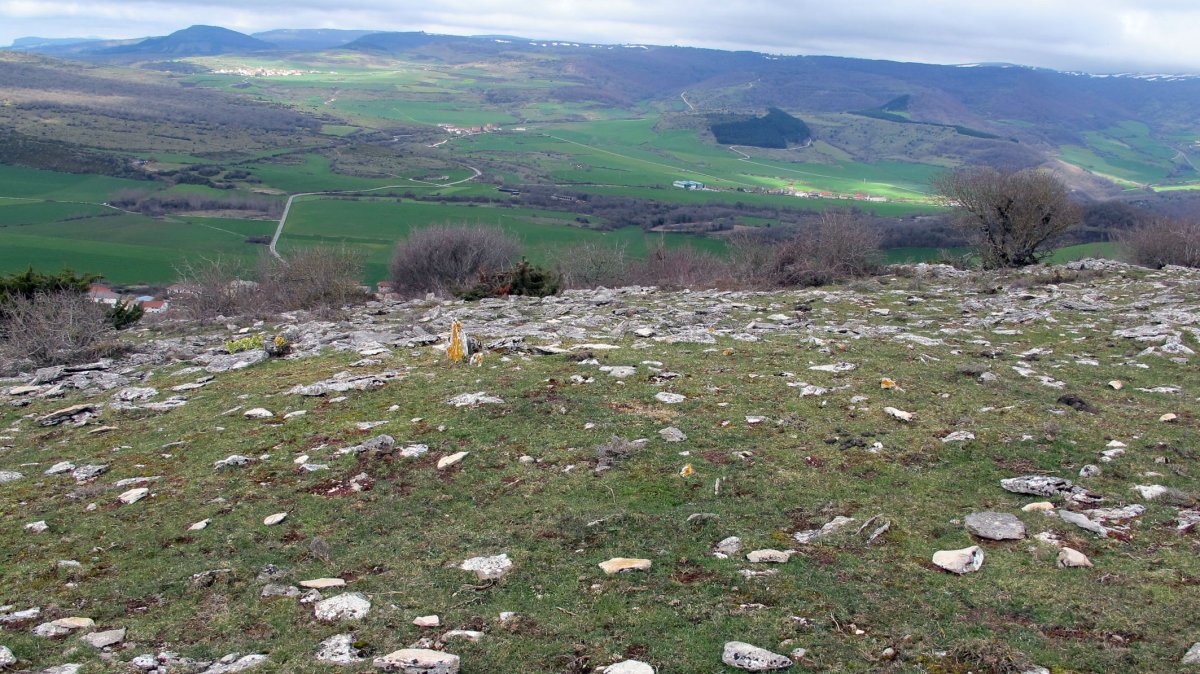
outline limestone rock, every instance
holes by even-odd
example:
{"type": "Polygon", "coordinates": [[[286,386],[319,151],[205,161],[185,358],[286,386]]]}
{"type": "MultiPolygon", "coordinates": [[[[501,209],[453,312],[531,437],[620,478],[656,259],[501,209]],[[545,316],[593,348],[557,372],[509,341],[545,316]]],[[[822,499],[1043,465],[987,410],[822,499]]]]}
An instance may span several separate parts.
{"type": "Polygon", "coordinates": [[[131,489],[119,495],[118,500],[123,503],[129,505],[137,502],[149,495],[150,491],[148,488],[142,487],[131,489]]]}
{"type": "Polygon", "coordinates": [[[419,616],[412,621],[412,624],[423,628],[438,627],[441,623],[439,615],[430,615],[428,616],[419,616]]]}
{"type": "Polygon", "coordinates": [[[506,553],[494,556],[486,557],[477,557],[465,560],[460,566],[462,570],[474,572],[480,580],[498,579],[504,576],[513,565],[506,553]]]}
{"type": "Polygon", "coordinates": [[[1087,556],[1078,551],[1068,547],[1061,548],[1056,561],[1057,565],[1062,568],[1073,567],[1085,567],[1089,568],[1094,566],[1087,556]]]}
{"type": "Polygon", "coordinates": [[[747,554],[746,559],[752,563],[786,563],[795,552],[790,550],[786,551],[782,551],[773,549],[762,549],[753,551],[747,554]]]}
{"type": "Polygon", "coordinates": [[[99,632],[93,632],[82,637],[81,640],[96,649],[102,649],[120,643],[124,640],[126,633],[124,628],[99,632]]]}
{"type": "Polygon", "coordinates": [[[243,417],[250,419],[269,419],[274,417],[274,413],[264,408],[253,408],[243,413],[243,417]]]}
{"type": "Polygon", "coordinates": [[[91,629],[94,625],[94,621],[88,618],[76,617],[68,617],[41,624],[33,629],[33,635],[41,637],[46,637],[50,638],[64,636],[73,631],[91,629]]]}
{"type": "Polygon", "coordinates": [[[314,606],[314,615],[318,621],[330,623],[347,620],[359,620],[365,617],[370,611],[371,603],[364,594],[355,592],[342,594],[319,601],[314,606]]]}
{"type": "Polygon", "coordinates": [[[903,422],[910,422],[914,416],[910,412],[904,411],[890,406],[884,408],[884,412],[896,419],[903,422]]]}
{"type": "Polygon", "coordinates": [[[458,674],[460,667],[460,660],[459,656],[439,651],[415,648],[417,649],[402,649],[374,659],[373,663],[374,667],[384,672],[396,672],[402,674],[458,674]]]}
{"type": "Polygon", "coordinates": [[[655,394],[655,399],[661,403],[670,404],[676,404],[684,402],[687,399],[685,395],[668,392],[659,392],[655,394]]]}
{"type": "Polygon", "coordinates": [[[484,392],[476,392],[474,393],[466,393],[460,394],[446,401],[447,403],[456,407],[474,407],[486,404],[502,404],[505,402],[501,398],[489,395],[484,392]]]}
{"type": "Polygon", "coordinates": [[[721,557],[729,557],[738,554],[743,546],[740,538],[736,536],[731,536],[722,540],[715,546],[714,555],[721,557]]]}
{"type": "Polygon", "coordinates": [[[1009,513],[989,512],[973,513],[965,517],[965,526],[969,532],[979,537],[991,540],[1019,540],[1025,537],[1025,527],[1022,521],[1009,513]]]}
{"type": "Polygon", "coordinates": [[[1107,529],[1099,523],[1092,520],[1085,515],[1071,511],[1064,510],[1059,512],[1059,517],[1063,520],[1095,534],[1101,537],[1107,537],[1107,529]]]}
{"type": "Polygon", "coordinates": [[[11,667],[16,664],[17,660],[16,658],[10,649],[4,646],[0,646],[0,669],[11,667]]]}
{"type": "Polygon", "coordinates": [[[95,478],[105,473],[108,469],[108,465],[104,464],[90,464],[77,467],[72,472],[72,478],[78,482],[84,482],[95,478]]]}
{"type": "Polygon", "coordinates": [[[1001,486],[1006,490],[1014,493],[1049,497],[1073,493],[1074,485],[1070,480],[1049,476],[1030,475],[1001,480],[1001,486]]]}
{"type": "Polygon", "coordinates": [[[793,535],[794,540],[803,544],[809,544],[819,539],[833,534],[842,528],[854,521],[854,518],[838,516],[824,525],[820,529],[801,531],[793,535]]]}
{"type": "Polygon", "coordinates": [[[1200,665],[1200,642],[1196,642],[1190,647],[1181,660],[1181,664],[1192,665],[1200,665]]]}
{"type": "Polygon", "coordinates": [[[69,472],[75,469],[75,465],[68,461],[64,461],[55,464],[50,468],[42,473],[47,476],[57,475],[63,473],[69,472]]]}
{"type": "Polygon", "coordinates": [[[202,674],[231,674],[248,670],[259,666],[268,661],[268,656],[264,654],[253,654],[238,658],[235,656],[227,656],[217,663],[202,672],[202,674]]]}
{"type": "Polygon", "coordinates": [[[945,570],[959,575],[977,571],[981,568],[985,556],[983,550],[978,546],[972,546],[964,549],[939,551],[934,554],[932,560],[934,564],[945,570]]]}
{"type": "Polygon", "coordinates": [[[300,581],[299,585],[305,588],[321,590],[326,589],[343,587],[346,586],[346,581],[341,578],[320,578],[316,579],[300,581]]]}
{"type": "Polygon", "coordinates": [[[361,651],[353,646],[355,640],[353,634],[339,634],[328,638],[320,643],[316,656],[316,660],[323,663],[343,665],[348,664],[354,664],[365,661],[360,652],[361,651]]]}
{"type": "Polygon", "coordinates": [[[485,634],[479,631],[457,629],[459,630],[451,630],[442,635],[441,640],[444,642],[455,639],[464,639],[474,643],[478,643],[484,638],[485,634]]]}
{"type": "Polygon", "coordinates": [[[652,561],[648,559],[632,558],[613,558],[599,564],[600,568],[604,571],[606,575],[611,575],[622,572],[637,571],[646,571],[650,569],[652,565],[652,561]]]}
{"type": "Polygon", "coordinates": [[[436,466],[438,470],[443,470],[451,467],[461,462],[470,453],[467,451],[462,451],[440,458],[436,466]]]}
{"type": "Polygon", "coordinates": [[[603,674],[655,674],[654,668],[647,663],[636,660],[626,660],[608,666],[603,670],[603,674]]]}
{"type": "Polygon", "coordinates": [[[659,431],[659,435],[663,438],[664,441],[672,443],[685,441],[688,437],[681,430],[675,427],[667,427],[659,431]]]}
{"type": "Polygon", "coordinates": [[[276,525],[284,521],[289,514],[285,512],[271,514],[263,520],[263,525],[270,526],[276,525]]]}
{"type": "Polygon", "coordinates": [[[725,643],[722,656],[722,662],[729,666],[753,672],[778,670],[791,667],[793,663],[789,658],[744,642],[733,641],[725,643]]]}
{"type": "Polygon", "coordinates": [[[1027,504],[1020,509],[1024,512],[1045,512],[1054,510],[1054,504],[1047,501],[1043,501],[1041,502],[1035,502],[1027,504]]]}
{"type": "Polygon", "coordinates": [[[0,484],[16,481],[22,479],[23,475],[21,473],[13,471],[0,471],[0,484]]]}

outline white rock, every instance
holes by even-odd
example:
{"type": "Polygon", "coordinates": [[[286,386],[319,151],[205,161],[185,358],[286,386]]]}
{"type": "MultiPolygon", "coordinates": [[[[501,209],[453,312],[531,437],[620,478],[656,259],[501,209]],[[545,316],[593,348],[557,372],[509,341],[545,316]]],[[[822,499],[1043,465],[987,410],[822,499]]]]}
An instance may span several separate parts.
{"type": "Polygon", "coordinates": [[[466,451],[462,451],[440,458],[436,466],[438,470],[443,470],[459,463],[470,453],[466,451]]]}
{"type": "Polygon", "coordinates": [[[793,663],[789,658],[744,642],[732,641],[724,644],[722,660],[725,664],[736,668],[754,672],[784,669],[791,667],[793,663]]]}
{"type": "Polygon", "coordinates": [[[189,531],[199,531],[204,529],[211,523],[211,519],[205,519],[192,524],[188,528],[189,531]]]}
{"type": "Polygon", "coordinates": [[[1020,509],[1025,512],[1044,512],[1054,510],[1054,503],[1044,501],[1042,502],[1035,502],[1027,504],[1020,509]]]}
{"type": "Polygon", "coordinates": [[[600,568],[608,575],[624,572],[635,571],[648,571],[652,566],[652,561],[648,559],[632,558],[619,558],[613,558],[599,564],[600,568]]]}
{"type": "Polygon", "coordinates": [[[94,621],[88,618],[76,617],[68,617],[41,624],[33,629],[33,634],[42,637],[54,637],[63,636],[75,630],[90,630],[94,625],[94,621]]]}
{"type": "Polygon", "coordinates": [[[1092,567],[1093,565],[1086,555],[1078,551],[1068,547],[1062,547],[1059,552],[1056,562],[1058,566],[1062,568],[1073,567],[1092,567]]]}
{"type": "Polygon", "coordinates": [[[331,664],[353,664],[365,661],[360,655],[359,649],[354,648],[353,644],[355,640],[353,634],[339,634],[331,637],[320,643],[316,656],[319,662],[331,664]]]}
{"type": "Polygon", "coordinates": [[[232,659],[228,656],[202,672],[202,674],[231,674],[248,670],[256,667],[268,661],[268,656],[264,654],[254,654],[232,659]],[[226,659],[231,661],[225,662],[226,659]]]}
{"type": "Polygon", "coordinates": [[[429,452],[429,447],[424,444],[413,444],[401,449],[400,453],[403,458],[417,458],[429,452]]]}
{"type": "Polygon", "coordinates": [[[684,402],[687,399],[685,395],[668,392],[659,392],[655,394],[655,399],[660,402],[667,404],[676,404],[684,402]]]}
{"type": "Polygon", "coordinates": [[[0,669],[10,667],[16,664],[17,660],[11,650],[4,646],[0,646],[0,669]]]}
{"type": "Polygon", "coordinates": [[[1107,529],[1099,523],[1092,520],[1085,515],[1067,510],[1063,510],[1058,513],[1060,518],[1064,521],[1096,534],[1101,537],[1107,537],[1107,529]]]}
{"type": "Polygon", "coordinates": [[[1160,416],[1159,421],[1166,423],[1171,423],[1176,422],[1178,418],[1176,414],[1172,413],[1167,413],[1160,416]]]}
{"type": "Polygon", "coordinates": [[[447,403],[456,407],[473,407],[485,404],[503,404],[504,402],[501,398],[489,395],[484,392],[476,392],[474,393],[466,393],[460,394],[448,400],[447,403]]]}
{"type": "Polygon", "coordinates": [[[462,570],[474,572],[480,580],[499,579],[507,573],[513,564],[506,554],[486,557],[477,557],[465,560],[460,566],[462,570]]]}
{"type": "Polygon", "coordinates": [[[474,643],[480,642],[486,636],[483,632],[472,630],[460,630],[451,630],[442,635],[441,641],[445,642],[454,639],[464,639],[474,643]]]}
{"type": "Polygon", "coordinates": [[[381,657],[375,658],[373,662],[374,667],[385,672],[397,672],[403,674],[458,674],[460,666],[460,660],[459,656],[444,652],[426,649],[402,649],[381,657]]]}
{"type": "Polygon", "coordinates": [[[979,571],[984,561],[984,551],[978,546],[972,546],[964,549],[939,551],[934,554],[932,560],[935,565],[947,571],[960,575],[970,572],[979,571]]]}
{"type": "Polygon", "coordinates": [[[731,536],[724,539],[717,544],[714,549],[714,555],[719,557],[726,558],[738,554],[742,547],[741,539],[736,536],[731,536]]]}
{"type": "Polygon", "coordinates": [[[11,482],[21,479],[23,476],[21,473],[13,471],[0,471],[0,484],[11,482]]]}
{"type": "Polygon", "coordinates": [[[802,544],[809,544],[819,539],[833,534],[842,528],[854,521],[854,518],[838,516],[824,525],[820,529],[801,531],[793,535],[793,539],[802,544]]]}
{"type": "Polygon", "coordinates": [[[626,660],[621,662],[615,663],[603,669],[603,674],[655,674],[654,668],[647,663],[636,660],[626,660]]]}
{"type": "Polygon", "coordinates": [[[1183,657],[1180,664],[1193,665],[1200,664],[1200,642],[1195,642],[1189,649],[1183,657]]]}
{"type": "Polygon", "coordinates": [[[314,606],[314,615],[318,621],[331,623],[346,620],[360,620],[368,614],[371,607],[371,603],[364,594],[355,592],[342,594],[319,601],[314,606]]]}
{"type": "Polygon", "coordinates": [[[124,628],[99,632],[93,632],[82,637],[81,640],[96,649],[102,649],[120,643],[124,640],[126,633],[124,628]]]}
{"type": "Polygon", "coordinates": [[[766,421],[767,417],[764,416],[748,415],[745,418],[745,422],[750,425],[757,425],[762,423],[766,421]]]}
{"type": "Polygon", "coordinates": [[[147,496],[150,490],[146,487],[130,489],[117,497],[119,501],[125,504],[132,504],[141,500],[147,496]]]}
{"type": "Polygon", "coordinates": [[[659,431],[659,435],[662,437],[664,441],[673,443],[685,441],[688,437],[681,430],[675,427],[667,427],[659,431]]]}
{"type": "Polygon", "coordinates": [[[280,513],[276,513],[268,516],[263,520],[263,525],[270,526],[276,525],[284,521],[288,515],[285,511],[280,513]]]}
{"type": "Polygon", "coordinates": [[[791,550],[783,551],[772,549],[762,549],[753,551],[747,554],[747,560],[753,563],[786,563],[795,552],[791,550]]]}
{"type": "Polygon", "coordinates": [[[838,363],[814,366],[809,367],[809,370],[816,371],[838,373],[852,371],[856,369],[858,365],[844,362],[838,362],[838,363]]]}
{"type": "Polygon", "coordinates": [[[24,529],[32,533],[43,533],[49,529],[48,524],[43,520],[25,524],[24,529]]]}
{"type": "Polygon", "coordinates": [[[419,616],[412,621],[412,624],[422,628],[438,627],[441,623],[439,615],[430,615],[428,616],[419,616]]]}
{"type": "Polygon", "coordinates": [[[1143,499],[1148,500],[1152,500],[1167,493],[1169,491],[1167,487],[1160,485],[1137,485],[1131,488],[1140,494],[1143,499]]]}
{"type": "Polygon", "coordinates": [[[50,468],[43,472],[44,475],[49,476],[69,472],[75,469],[75,466],[72,462],[64,461],[55,464],[50,468]]]}
{"type": "Polygon", "coordinates": [[[317,579],[300,581],[299,585],[305,588],[322,590],[325,589],[345,587],[347,582],[341,578],[319,578],[317,579]]]}
{"type": "Polygon", "coordinates": [[[911,413],[892,407],[885,407],[884,412],[896,419],[904,422],[908,422],[912,420],[913,416],[911,413]]]}
{"type": "Polygon", "coordinates": [[[941,439],[942,443],[959,442],[967,442],[975,439],[975,435],[969,431],[956,431],[949,434],[941,439]]]}
{"type": "Polygon", "coordinates": [[[244,417],[251,419],[268,419],[274,417],[274,413],[264,408],[254,408],[244,412],[244,417]]]}
{"type": "Polygon", "coordinates": [[[968,514],[964,519],[967,530],[974,535],[983,538],[993,540],[1018,540],[1025,537],[1025,526],[1019,519],[1009,513],[987,512],[968,514]]]}

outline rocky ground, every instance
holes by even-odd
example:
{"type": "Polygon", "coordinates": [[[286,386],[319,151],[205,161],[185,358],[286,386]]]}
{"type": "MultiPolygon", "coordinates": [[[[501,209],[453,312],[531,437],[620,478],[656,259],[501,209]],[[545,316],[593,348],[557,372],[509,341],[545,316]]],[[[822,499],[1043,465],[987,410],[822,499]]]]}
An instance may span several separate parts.
{"type": "Polygon", "coordinates": [[[1200,489],[1195,478],[1200,420],[1200,272],[1086,261],[997,277],[923,265],[850,286],[777,293],[603,289],[548,298],[370,304],[337,323],[296,314],[265,322],[231,319],[208,327],[165,322],[135,333],[136,351],[115,361],[41,369],[0,383],[0,668],[34,672],[605,672],[609,674],[737,671],[1172,672],[1200,667],[1200,489]],[[460,320],[481,359],[455,365],[445,355],[454,320],[460,320]],[[229,354],[227,342],[261,334],[268,348],[229,354]]]}

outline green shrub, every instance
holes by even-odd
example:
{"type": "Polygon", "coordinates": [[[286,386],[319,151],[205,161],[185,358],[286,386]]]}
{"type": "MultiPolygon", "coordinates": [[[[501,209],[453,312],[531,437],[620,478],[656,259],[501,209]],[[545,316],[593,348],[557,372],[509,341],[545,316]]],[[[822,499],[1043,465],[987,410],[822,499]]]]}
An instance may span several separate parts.
{"type": "Polygon", "coordinates": [[[502,297],[512,295],[523,295],[541,297],[557,294],[560,290],[562,285],[561,277],[555,272],[531,264],[523,257],[521,262],[512,268],[495,274],[481,275],[479,280],[475,285],[465,289],[455,291],[455,295],[468,301],[473,301],[489,297],[502,297]]]}
{"type": "Polygon", "coordinates": [[[138,304],[130,302],[119,301],[106,311],[106,318],[113,328],[121,330],[131,326],[139,321],[144,316],[145,312],[143,308],[138,304]]]}
{"type": "Polygon", "coordinates": [[[264,347],[264,338],[260,335],[254,335],[252,336],[235,340],[226,341],[224,346],[227,352],[232,354],[255,349],[260,349],[264,347]]]}

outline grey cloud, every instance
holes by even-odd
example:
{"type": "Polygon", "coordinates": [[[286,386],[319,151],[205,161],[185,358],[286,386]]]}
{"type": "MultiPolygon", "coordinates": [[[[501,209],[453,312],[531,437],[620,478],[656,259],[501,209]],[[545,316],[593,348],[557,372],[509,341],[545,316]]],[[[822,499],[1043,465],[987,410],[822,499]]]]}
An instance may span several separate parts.
{"type": "Polygon", "coordinates": [[[574,0],[428,0],[419,3],[376,0],[261,0],[252,3],[233,0],[132,0],[110,1],[0,0],[0,45],[22,35],[55,36],[96,35],[127,37],[162,34],[196,23],[210,23],[248,32],[284,27],[365,28],[384,30],[424,30],[457,34],[505,33],[534,38],[586,42],[671,44],[796,54],[825,54],[944,63],[999,61],[1076,70],[1200,72],[1200,6],[1190,0],[1025,0],[925,1],[863,0],[856,2],[729,0],[718,3],[677,0],[609,0],[605,2],[574,0]]]}

